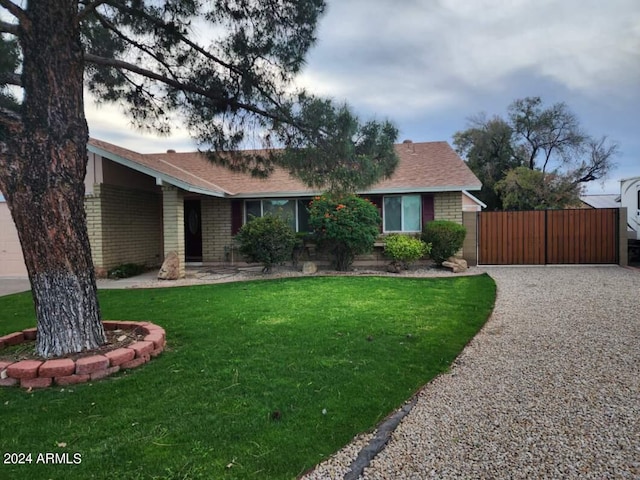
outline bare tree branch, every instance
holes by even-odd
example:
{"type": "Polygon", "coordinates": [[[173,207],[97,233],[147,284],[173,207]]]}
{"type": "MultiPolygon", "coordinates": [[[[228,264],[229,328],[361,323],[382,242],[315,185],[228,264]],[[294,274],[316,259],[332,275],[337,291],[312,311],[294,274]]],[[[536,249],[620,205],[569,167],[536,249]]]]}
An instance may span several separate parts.
{"type": "Polygon", "coordinates": [[[611,142],[607,144],[607,137],[605,135],[598,140],[593,138],[589,139],[587,146],[589,150],[589,163],[583,161],[581,165],[577,170],[575,183],[584,183],[605,178],[614,166],[612,158],[619,153],[619,145],[615,142],[611,142]]]}

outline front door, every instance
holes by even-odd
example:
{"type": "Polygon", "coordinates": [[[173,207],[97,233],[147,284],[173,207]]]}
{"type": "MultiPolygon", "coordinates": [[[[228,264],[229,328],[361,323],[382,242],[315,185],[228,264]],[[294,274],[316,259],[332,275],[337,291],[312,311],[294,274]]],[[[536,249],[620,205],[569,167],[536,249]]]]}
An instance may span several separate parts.
{"type": "Polygon", "coordinates": [[[185,243],[185,262],[202,262],[202,241],[201,218],[201,204],[200,200],[184,200],[184,221],[185,243]]]}

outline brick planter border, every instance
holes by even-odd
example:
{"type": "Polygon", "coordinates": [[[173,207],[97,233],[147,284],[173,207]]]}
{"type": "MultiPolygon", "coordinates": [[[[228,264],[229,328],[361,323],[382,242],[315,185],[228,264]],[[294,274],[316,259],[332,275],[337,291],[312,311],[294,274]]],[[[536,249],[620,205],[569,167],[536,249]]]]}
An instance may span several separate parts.
{"type": "MultiPolygon", "coordinates": [[[[134,330],[143,335],[144,339],[131,343],[130,345],[107,352],[103,355],[99,354],[80,358],[75,360],[65,358],[46,360],[23,360],[15,362],[0,361],[0,386],[13,386],[18,385],[24,388],[44,388],[56,385],[69,385],[102,379],[119,371],[135,368],[147,362],[152,358],[157,356],[163,351],[166,344],[166,335],[164,329],[150,322],[112,321],[103,321],[105,330],[134,330]]],[[[35,329],[27,329],[21,332],[17,332],[0,337],[0,350],[6,346],[18,344],[35,338],[35,329]]]]}

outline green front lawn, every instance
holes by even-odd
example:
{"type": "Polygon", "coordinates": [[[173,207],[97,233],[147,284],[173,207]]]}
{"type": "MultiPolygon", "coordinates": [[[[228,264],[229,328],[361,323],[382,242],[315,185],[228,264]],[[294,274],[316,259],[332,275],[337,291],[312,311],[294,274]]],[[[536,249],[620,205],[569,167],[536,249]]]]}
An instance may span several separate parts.
{"type": "MultiPolygon", "coordinates": [[[[338,450],[360,432],[370,430],[432,378],[445,370],[487,319],[495,301],[495,284],[489,276],[437,278],[314,277],[147,290],[112,290],[99,292],[104,319],[150,321],[165,327],[169,345],[163,354],[142,367],[92,384],[27,392],[17,388],[0,388],[0,451],[5,461],[9,452],[31,454],[31,464],[19,465],[0,464],[0,478],[100,479],[293,478],[338,450]],[[45,453],[68,453],[69,464],[39,464],[45,453]]],[[[0,335],[35,325],[29,293],[0,298],[0,335]]]]}

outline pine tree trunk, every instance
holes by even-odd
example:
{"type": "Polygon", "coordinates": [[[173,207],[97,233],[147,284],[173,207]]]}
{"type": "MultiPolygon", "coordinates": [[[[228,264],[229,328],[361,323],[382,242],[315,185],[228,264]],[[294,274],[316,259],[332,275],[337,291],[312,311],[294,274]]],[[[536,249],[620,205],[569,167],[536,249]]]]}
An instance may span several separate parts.
{"type": "Polygon", "coordinates": [[[37,318],[37,353],[45,357],[57,356],[96,348],[106,342],[97,299],[97,292],[84,209],[84,178],[86,174],[88,129],[84,115],[83,96],[83,62],[79,26],[76,21],[78,2],[67,0],[30,0],[27,8],[28,22],[21,22],[18,34],[23,53],[23,74],[24,100],[20,135],[8,143],[7,165],[2,170],[2,187],[18,231],[31,284],[37,318]]]}

